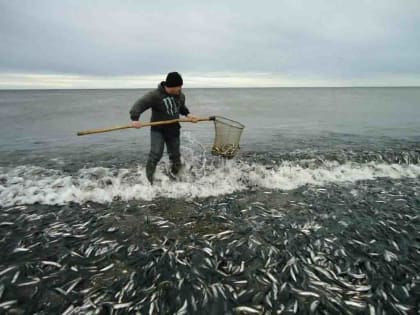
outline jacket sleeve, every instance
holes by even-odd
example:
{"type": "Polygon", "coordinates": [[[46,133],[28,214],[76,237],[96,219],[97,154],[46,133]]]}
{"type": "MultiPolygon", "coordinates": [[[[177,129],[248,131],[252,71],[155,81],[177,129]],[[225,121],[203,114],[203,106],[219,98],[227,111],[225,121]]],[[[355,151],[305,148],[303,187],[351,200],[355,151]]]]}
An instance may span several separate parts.
{"type": "Polygon", "coordinates": [[[182,95],[181,98],[181,105],[179,110],[180,114],[185,115],[183,116],[187,116],[190,112],[188,108],[186,107],[185,102],[185,95],[182,95]]]}
{"type": "Polygon", "coordinates": [[[152,107],[153,101],[153,93],[149,92],[135,102],[132,107],[130,111],[130,117],[132,121],[138,121],[141,114],[146,110],[152,107]]]}

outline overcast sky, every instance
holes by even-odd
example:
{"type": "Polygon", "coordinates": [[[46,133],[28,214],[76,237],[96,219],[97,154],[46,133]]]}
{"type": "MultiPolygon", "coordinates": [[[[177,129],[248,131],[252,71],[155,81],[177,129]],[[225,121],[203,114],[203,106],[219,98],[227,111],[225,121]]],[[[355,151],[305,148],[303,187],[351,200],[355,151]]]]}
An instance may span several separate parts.
{"type": "Polygon", "coordinates": [[[38,1],[0,0],[0,88],[126,88],[155,86],[170,71],[179,71],[184,77],[185,87],[272,86],[345,86],[420,85],[420,0],[338,1],[296,1],[226,1],[181,1],[104,1],[38,1]]]}

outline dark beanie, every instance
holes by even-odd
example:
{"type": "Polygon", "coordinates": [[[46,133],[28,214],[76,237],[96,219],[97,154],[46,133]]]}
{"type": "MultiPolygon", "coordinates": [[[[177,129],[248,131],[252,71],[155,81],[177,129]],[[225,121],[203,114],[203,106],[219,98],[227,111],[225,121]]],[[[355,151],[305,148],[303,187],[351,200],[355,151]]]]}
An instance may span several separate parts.
{"type": "Polygon", "coordinates": [[[168,87],[175,87],[182,86],[183,84],[183,80],[181,76],[178,72],[169,72],[166,78],[165,85],[168,87]]]}

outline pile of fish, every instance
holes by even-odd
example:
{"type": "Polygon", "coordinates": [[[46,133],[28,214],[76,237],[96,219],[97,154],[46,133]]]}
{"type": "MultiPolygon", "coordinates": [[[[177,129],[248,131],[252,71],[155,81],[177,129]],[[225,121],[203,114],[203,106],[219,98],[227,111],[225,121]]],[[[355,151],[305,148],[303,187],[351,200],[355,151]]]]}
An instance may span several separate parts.
{"type": "Polygon", "coordinates": [[[213,155],[220,156],[226,158],[233,158],[238,152],[240,148],[238,144],[225,144],[227,145],[220,146],[214,145],[211,152],[213,155]]]}
{"type": "Polygon", "coordinates": [[[416,178],[398,180],[386,179],[320,187],[305,186],[290,192],[253,190],[220,197],[188,201],[161,199],[152,203],[137,201],[126,203],[118,201],[105,205],[90,203],[82,205],[52,206],[34,205],[3,208],[0,212],[0,311],[15,314],[37,313],[88,314],[340,314],[412,314],[420,309],[420,181],[416,178]]]}

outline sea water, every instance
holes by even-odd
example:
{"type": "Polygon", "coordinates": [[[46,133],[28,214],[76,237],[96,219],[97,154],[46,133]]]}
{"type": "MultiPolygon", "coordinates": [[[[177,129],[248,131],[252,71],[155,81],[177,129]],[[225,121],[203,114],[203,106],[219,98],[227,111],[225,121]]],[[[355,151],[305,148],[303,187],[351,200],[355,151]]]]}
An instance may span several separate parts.
{"type": "MultiPolygon", "coordinates": [[[[295,313],[396,312],[409,313],[419,307],[420,244],[418,234],[420,226],[420,88],[264,88],[258,89],[185,89],[186,104],[192,113],[199,116],[220,115],[245,124],[238,156],[229,161],[210,155],[214,134],[213,122],[182,124],[181,149],[185,167],[176,182],[167,176],[169,162],[166,153],[157,169],[155,186],[148,185],[144,170],[150,144],[149,129],[132,129],[79,137],[76,131],[129,124],[129,107],[148,90],[78,90],[0,91],[0,251],[6,254],[0,264],[0,302],[8,309],[88,312],[99,309],[113,309],[121,312],[194,313],[217,313],[285,311],[295,313]]],[[[148,121],[151,113],[145,112],[140,120],[148,121]]]]}

